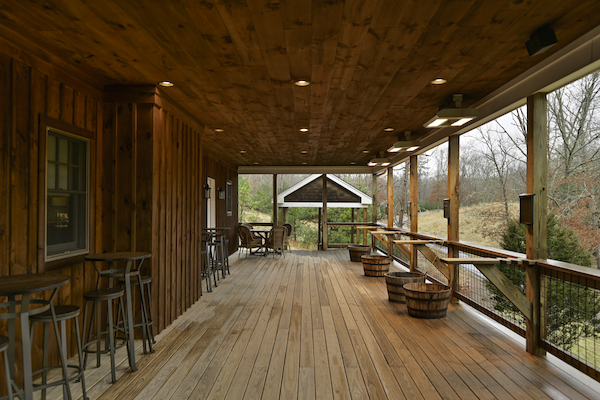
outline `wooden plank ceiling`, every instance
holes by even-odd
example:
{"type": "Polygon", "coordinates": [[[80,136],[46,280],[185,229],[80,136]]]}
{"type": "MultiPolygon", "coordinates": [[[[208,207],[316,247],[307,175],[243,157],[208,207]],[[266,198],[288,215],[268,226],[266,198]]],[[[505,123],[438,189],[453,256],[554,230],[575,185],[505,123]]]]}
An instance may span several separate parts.
{"type": "Polygon", "coordinates": [[[440,105],[451,104],[452,93],[464,93],[463,107],[472,104],[580,36],[600,24],[600,2],[596,0],[425,0],[319,0],[307,1],[245,0],[213,1],[179,0],[6,0],[0,3],[0,36],[93,85],[152,84],[168,79],[176,84],[165,92],[206,125],[205,147],[229,165],[351,165],[365,165],[375,152],[387,149],[404,130],[411,130],[417,138],[427,133],[422,124],[434,115],[440,105]],[[529,57],[524,44],[535,30],[544,25],[553,27],[560,43],[542,55],[529,57]],[[437,87],[429,82],[440,76],[449,82],[437,87]],[[300,78],[312,82],[304,88],[293,85],[300,78]],[[394,127],[394,132],[384,132],[385,127],[394,127]],[[215,128],[225,129],[222,133],[213,132],[215,128]],[[298,132],[307,126],[309,133],[298,132]]]}

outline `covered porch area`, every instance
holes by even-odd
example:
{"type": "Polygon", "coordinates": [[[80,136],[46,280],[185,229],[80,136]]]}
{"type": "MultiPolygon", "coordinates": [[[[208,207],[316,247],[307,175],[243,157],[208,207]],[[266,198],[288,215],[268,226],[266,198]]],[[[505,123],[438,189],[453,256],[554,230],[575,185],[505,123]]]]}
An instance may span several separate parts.
{"type": "Polygon", "coordinates": [[[111,386],[108,369],[89,370],[86,376],[89,397],[101,399],[288,399],[404,399],[594,399],[600,397],[600,384],[563,363],[555,363],[552,356],[535,357],[524,351],[524,340],[489,320],[463,303],[451,305],[446,318],[436,320],[422,320],[409,317],[405,305],[389,303],[384,278],[365,277],[360,263],[350,263],[347,250],[325,251],[293,251],[284,257],[231,257],[231,275],[212,292],[206,294],[159,335],[155,355],[139,359],[138,372],[132,373],[127,367],[124,352],[118,382],[111,386]]]}

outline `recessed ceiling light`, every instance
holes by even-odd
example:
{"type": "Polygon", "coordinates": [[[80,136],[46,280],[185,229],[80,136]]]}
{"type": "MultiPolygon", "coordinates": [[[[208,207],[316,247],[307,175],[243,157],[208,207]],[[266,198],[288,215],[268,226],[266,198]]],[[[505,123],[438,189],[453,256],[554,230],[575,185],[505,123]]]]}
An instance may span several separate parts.
{"type": "Polygon", "coordinates": [[[441,85],[446,83],[447,81],[445,79],[441,78],[437,78],[433,80],[429,83],[436,85],[441,85]]]}
{"type": "Polygon", "coordinates": [[[357,163],[355,162],[350,162],[351,165],[355,165],[357,163]]]}
{"type": "Polygon", "coordinates": [[[363,150],[362,153],[367,154],[370,152],[367,150],[363,150]]]}
{"type": "Polygon", "coordinates": [[[247,152],[244,150],[240,150],[239,152],[240,154],[244,154],[247,152]]]}
{"type": "Polygon", "coordinates": [[[394,131],[394,128],[390,127],[388,127],[384,129],[384,131],[389,132],[394,131]]]}
{"type": "Polygon", "coordinates": [[[295,86],[296,85],[300,87],[305,87],[310,85],[310,82],[309,82],[305,80],[299,80],[295,82],[295,86]]]}
{"type": "Polygon", "coordinates": [[[254,162],[253,165],[258,165],[259,163],[258,162],[254,162]]]}
{"type": "Polygon", "coordinates": [[[162,81],[158,83],[159,86],[166,87],[172,87],[175,85],[172,82],[168,81],[162,81]]]}
{"type": "Polygon", "coordinates": [[[303,132],[308,132],[309,129],[307,128],[300,128],[300,131],[303,132]]]}
{"type": "Polygon", "coordinates": [[[301,154],[306,154],[309,152],[306,150],[301,150],[301,154]]]}
{"type": "Polygon", "coordinates": [[[307,162],[303,162],[302,165],[307,165],[307,162]]]}
{"type": "Polygon", "coordinates": [[[223,132],[224,130],[220,128],[215,128],[214,131],[217,132],[223,132]]]}

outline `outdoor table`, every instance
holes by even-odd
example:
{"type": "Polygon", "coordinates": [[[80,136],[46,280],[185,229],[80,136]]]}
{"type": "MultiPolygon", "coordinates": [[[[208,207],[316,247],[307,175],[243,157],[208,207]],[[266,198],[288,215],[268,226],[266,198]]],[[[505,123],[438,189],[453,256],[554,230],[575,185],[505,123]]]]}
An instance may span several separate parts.
{"type": "MultiPolygon", "coordinates": [[[[69,275],[46,273],[26,274],[0,277],[0,297],[8,297],[8,303],[0,303],[0,308],[8,308],[8,313],[0,314],[0,319],[8,319],[8,335],[10,343],[8,354],[11,380],[15,377],[15,335],[16,331],[15,318],[21,318],[21,333],[24,386],[23,390],[26,400],[33,400],[32,362],[31,355],[31,343],[29,317],[46,311],[50,309],[52,314],[56,338],[60,337],[53,302],[59,288],[67,284],[70,280],[69,275]],[[31,294],[43,292],[48,290],[53,290],[49,300],[31,299],[31,294]],[[41,307],[31,308],[31,305],[41,305],[41,307]],[[22,296],[20,300],[15,300],[18,295],[22,296]],[[20,311],[15,311],[18,306],[20,311]]],[[[67,361],[62,350],[60,341],[57,340],[62,367],[64,376],[68,376],[67,369],[67,361]]],[[[70,394],[68,378],[65,383],[70,394]]]]}
{"type": "MultiPolygon", "coordinates": [[[[145,305],[140,269],[144,260],[151,257],[151,253],[143,252],[115,252],[90,255],[85,257],[85,261],[91,261],[98,274],[96,289],[100,289],[100,282],[101,278],[109,278],[109,287],[114,287],[115,283],[115,279],[123,278],[125,282],[126,307],[126,327],[128,342],[128,352],[129,364],[133,372],[137,370],[135,361],[133,312],[131,286],[131,277],[137,277],[141,303],[145,305]],[[126,268],[116,269],[115,262],[126,261],[126,268]],[[96,262],[106,262],[108,265],[108,269],[100,269],[96,262]]],[[[145,308],[142,305],[142,318],[144,322],[145,329],[148,329],[146,312],[145,308]]],[[[149,340],[149,351],[153,352],[151,340],[149,340]]],[[[149,339],[151,332],[146,332],[149,339]]]]}
{"type": "Polygon", "coordinates": [[[266,256],[267,253],[266,244],[267,237],[272,228],[253,228],[249,230],[253,233],[257,233],[260,236],[262,240],[262,244],[263,252],[262,256],[266,256]]]}

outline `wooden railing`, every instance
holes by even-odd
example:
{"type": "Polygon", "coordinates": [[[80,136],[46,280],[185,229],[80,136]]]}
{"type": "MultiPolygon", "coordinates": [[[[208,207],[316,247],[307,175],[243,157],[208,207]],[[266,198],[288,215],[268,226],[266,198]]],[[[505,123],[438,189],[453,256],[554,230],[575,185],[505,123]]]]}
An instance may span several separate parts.
{"type": "Polygon", "coordinates": [[[380,227],[381,230],[392,231],[400,239],[431,241],[427,246],[435,256],[433,260],[413,250],[407,254],[406,247],[402,253],[395,245],[390,253],[390,243],[383,235],[374,235],[374,248],[389,255],[408,268],[427,273],[428,279],[453,287],[455,299],[462,301],[526,338],[527,350],[535,354],[549,352],[597,380],[600,380],[600,271],[553,260],[526,260],[524,254],[462,242],[450,242],[438,237],[391,228],[380,227]],[[463,259],[473,259],[473,263],[445,264],[452,271],[448,280],[448,270],[442,272],[439,260],[452,261],[447,258],[448,253],[463,259]],[[486,267],[477,264],[478,258],[482,264],[486,261],[486,267]]]}

